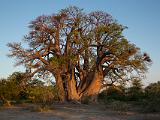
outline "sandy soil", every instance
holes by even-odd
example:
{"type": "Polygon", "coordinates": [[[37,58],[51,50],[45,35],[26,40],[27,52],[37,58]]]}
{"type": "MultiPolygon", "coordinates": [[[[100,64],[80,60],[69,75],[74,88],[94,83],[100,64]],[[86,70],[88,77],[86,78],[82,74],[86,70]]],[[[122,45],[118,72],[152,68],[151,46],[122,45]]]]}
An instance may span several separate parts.
{"type": "Polygon", "coordinates": [[[86,105],[68,104],[54,104],[50,111],[44,112],[35,112],[31,111],[31,107],[32,109],[33,105],[23,105],[8,107],[2,108],[0,111],[0,120],[160,120],[160,114],[143,114],[132,112],[117,112],[106,109],[105,110],[103,106],[95,105],[86,105]]]}

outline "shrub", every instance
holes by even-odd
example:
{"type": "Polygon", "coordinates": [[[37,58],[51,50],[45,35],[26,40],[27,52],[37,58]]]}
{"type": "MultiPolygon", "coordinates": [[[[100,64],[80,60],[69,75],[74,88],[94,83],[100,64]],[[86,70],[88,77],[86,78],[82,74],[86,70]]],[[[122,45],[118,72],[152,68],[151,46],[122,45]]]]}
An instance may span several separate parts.
{"type": "Polygon", "coordinates": [[[134,79],[132,82],[132,85],[129,89],[128,87],[127,94],[127,99],[130,101],[138,101],[144,98],[144,94],[142,86],[143,86],[141,82],[142,81],[138,79],[134,79]]]}
{"type": "Polygon", "coordinates": [[[112,110],[119,111],[124,111],[125,112],[129,110],[129,105],[127,103],[120,101],[114,101],[112,102],[111,102],[109,106],[112,110]]]}
{"type": "Polygon", "coordinates": [[[123,89],[122,90],[120,86],[112,86],[110,87],[109,87],[105,90],[101,92],[98,96],[99,101],[101,101],[105,103],[108,103],[106,102],[116,100],[125,101],[125,91],[123,89]]]}
{"type": "Polygon", "coordinates": [[[46,105],[35,105],[31,107],[30,110],[32,112],[46,112],[50,110],[50,108],[46,105]]]}
{"type": "Polygon", "coordinates": [[[82,98],[81,103],[83,104],[87,104],[87,105],[91,103],[91,104],[94,103],[94,104],[97,103],[97,95],[92,95],[94,96],[86,96],[82,98]]]}
{"type": "Polygon", "coordinates": [[[143,111],[146,112],[160,112],[160,106],[159,102],[160,104],[160,100],[158,97],[157,99],[149,100],[146,101],[143,105],[143,111]]]}
{"type": "Polygon", "coordinates": [[[55,94],[53,88],[50,86],[33,86],[35,87],[31,87],[29,90],[29,91],[28,95],[29,94],[28,98],[31,102],[36,103],[50,104],[51,103],[55,100],[55,94]]]}
{"type": "Polygon", "coordinates": [[[144,112],[160,112],[160,103],[159,105],[160,101],[160,81],[156,82],[158,83],[152,83],[145,88],[145,92],[146,98],[145,97],[146,100],[143,105],[144,109],[144,112]]]}
{"type": "Polygon", "coordinates": [[[7,100],[17,100],[18,98],[18,97],[20,90],[16,83],[14,81],[4,80],[0,80],[0,97],[3,102],[7,100]]]}

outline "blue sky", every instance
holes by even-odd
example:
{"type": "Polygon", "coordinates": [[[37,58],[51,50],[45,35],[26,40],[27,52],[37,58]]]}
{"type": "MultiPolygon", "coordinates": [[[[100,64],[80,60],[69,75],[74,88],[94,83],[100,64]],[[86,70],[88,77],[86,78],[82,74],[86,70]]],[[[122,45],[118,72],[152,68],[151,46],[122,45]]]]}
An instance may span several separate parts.
{"type": "Polygon", "coordinates": [[[15,71],[19,71],[23,70],[23,67],[14,67],[15,60],[7,57],[6,54],[10,52],[6,46],[6,43],[16,41],[18,42],[22,40],[23,36],[27,34],[29,30],[27,27],[30,21],[41,15],[49,15],[57,12],[61,9],[65,8],[71,5],[74,5],[84,9],[85,12],[89,12],[99,10],[105,11],[112,15],[118,22],[128,27],[128,29],[124,31],[124,34],[128,40],[140,47],[142,51],[149,53],[153,61],[153,63],[147,75],[147,79],[143,82],[146,84],[160,80],[160,75],[159,71],[160,67],[160,12],[159,14],[160,8],[160,0],[0,0],[0,57],[0,78],[6,77],[10,74],[15,71]]]}

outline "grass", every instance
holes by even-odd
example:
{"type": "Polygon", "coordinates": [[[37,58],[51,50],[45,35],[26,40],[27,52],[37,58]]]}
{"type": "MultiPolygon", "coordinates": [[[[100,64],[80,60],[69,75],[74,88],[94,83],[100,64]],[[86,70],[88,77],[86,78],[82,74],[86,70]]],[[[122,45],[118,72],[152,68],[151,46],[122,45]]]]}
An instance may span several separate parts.
{"type": "Polygon", "coordinates": [[[111,102],[110,102],[106,104],[106,108],[113,110],[113,111],[126,112],[130,110],[130,105],[128,103],[120,101],[113,101],[111,102]]]}
{"type": "Polygon", "coordinates": [[[30,109],[31,112],[47,112],[51,110],[51,108],[47,105],[33,105],[30,109]]]}

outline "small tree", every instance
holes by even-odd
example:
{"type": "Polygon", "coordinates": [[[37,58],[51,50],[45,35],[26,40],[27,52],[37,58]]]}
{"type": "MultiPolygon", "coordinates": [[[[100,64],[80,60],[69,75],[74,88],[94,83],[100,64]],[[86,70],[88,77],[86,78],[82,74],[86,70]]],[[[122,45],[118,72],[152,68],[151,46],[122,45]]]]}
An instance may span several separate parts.
{"type": "MultiPolygon", "coordinates": [[[[147,98],[153,99],[158,98],[160,98],[160,81],[156,82],[158,83],[152,83],[148,85],[145,89],[145,93],[147,98]]],[[[159,99],[159,100],[160,100],[160,99],[159,99]]]]}
{"type": "Polygon", "coordinates": [[[128,95],[129,99],[134,101],[137,100],[141,99],[144,95],[143,88],[142,89],[143,84],[142,86],[142,81],[139,79],[135,79],[132,81],[132,85],[128,90],[128,95]]]}
{"type": "Polygon", "coordinates": [[[6,80],[2,79],[4,80],[0,80],[0,102],[3,102],[1,103],[7,106],[8,106],[12,105],[10,103],[10,101],[17,100],[17,99],[19,96],[20,90],[17,84],[13,81],[5,79],[6,80]]]}
{"type": "Polygon", "coordinates": [[[15,72],[13,73],[6,79],[1,79],[0,82],[0,99],[4,102],[8,100],[20,100],[18,99],[22,98],[23,95],[20,93],[24,92],[27,85],[27,81],[26,74],[24,73],[19,72],[15,72]]]}

